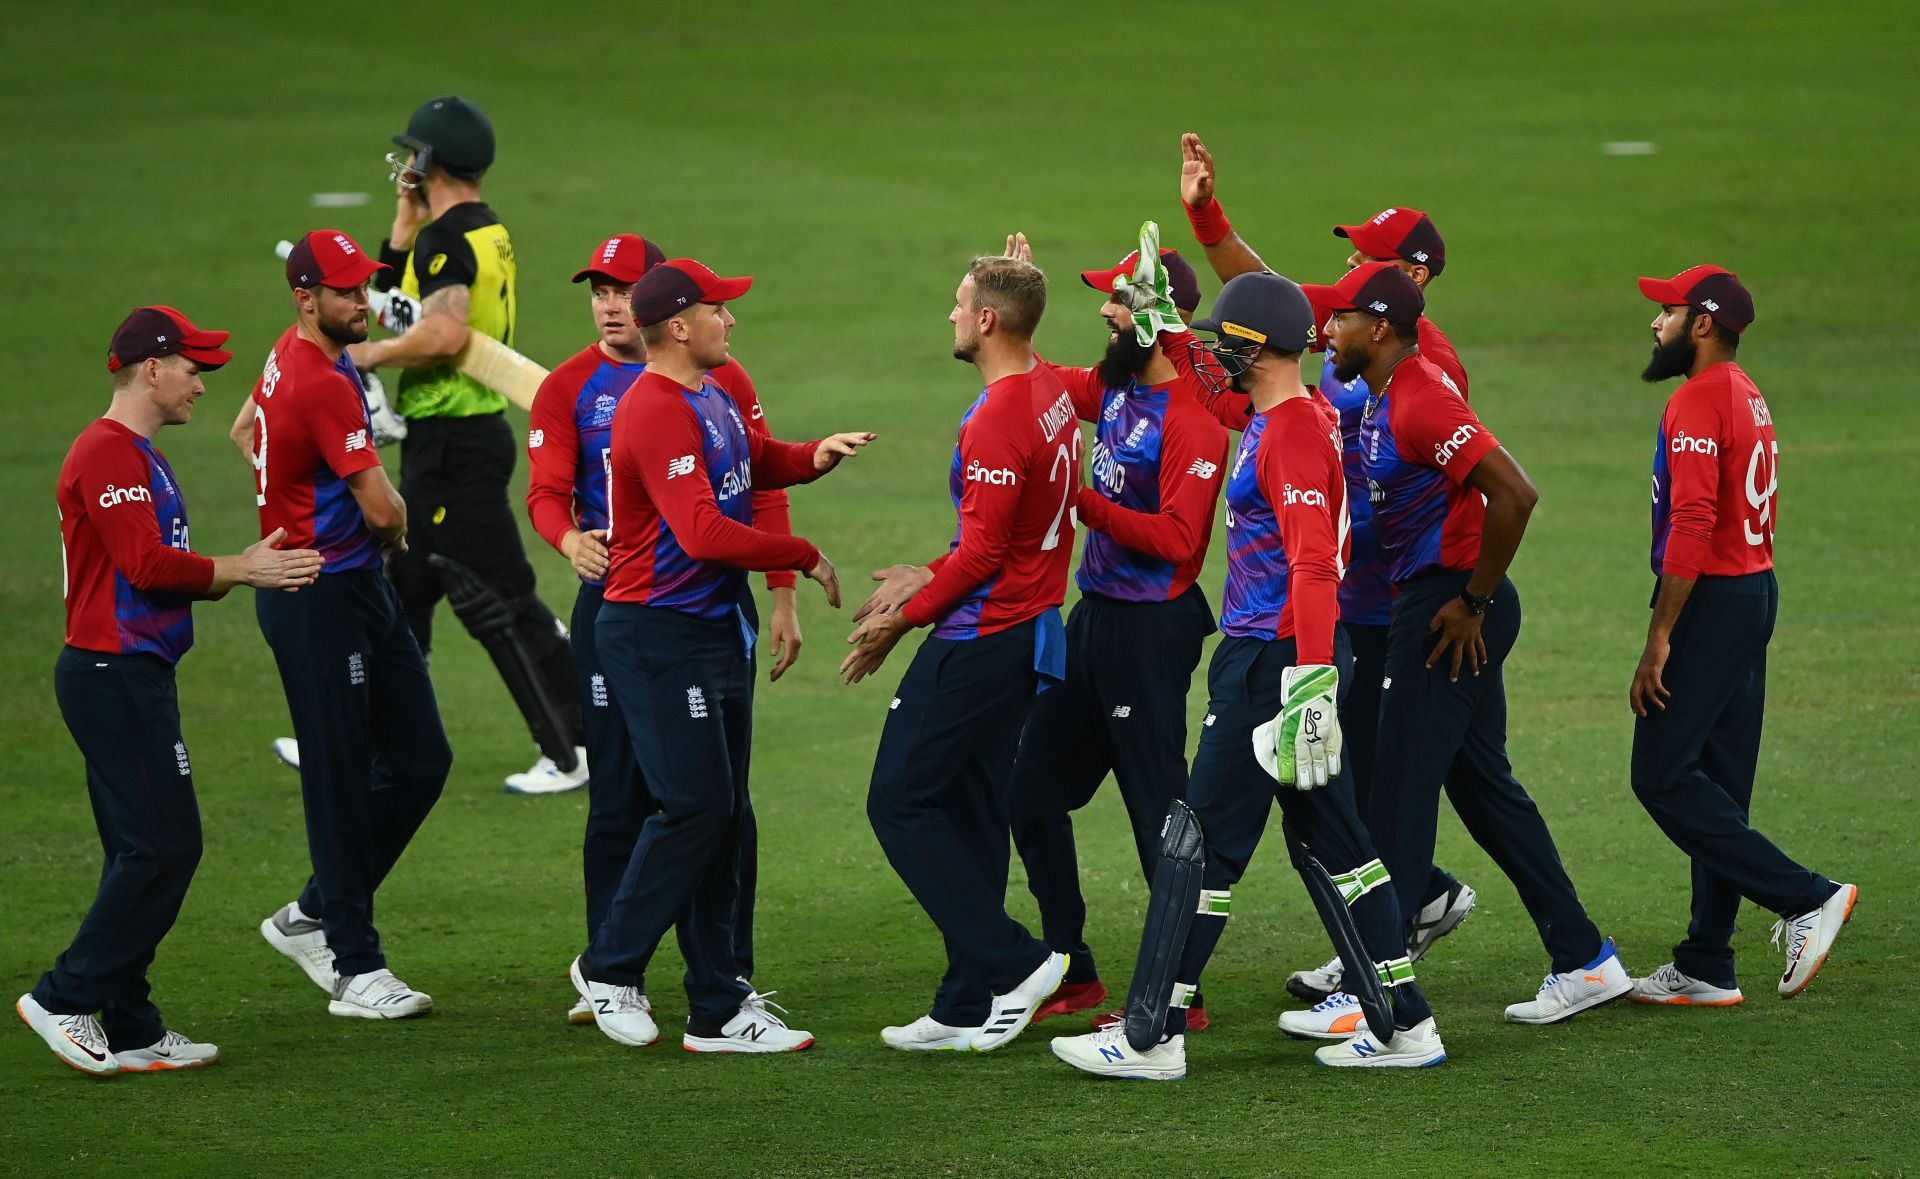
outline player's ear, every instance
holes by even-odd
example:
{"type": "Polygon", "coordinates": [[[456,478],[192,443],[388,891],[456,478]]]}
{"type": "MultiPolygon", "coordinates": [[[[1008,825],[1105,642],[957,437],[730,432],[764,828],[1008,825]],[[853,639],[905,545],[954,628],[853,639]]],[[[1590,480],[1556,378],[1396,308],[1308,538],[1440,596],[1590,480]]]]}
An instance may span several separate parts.
{"type": "Polygon", "coordinates": [[[976,313],[980,334],[984,336],[992,334],[997,327],[998,316],[996,310],[989,306],[982,306],[976,313]]]}
{"type": "Polygon", "coordinates": [[[1417,285],[1424,289],[1431,277],[1431,271],[1429,267],[1423,264],[1413,264],[1408,270],[1409,276],[1415,281],[1417,285]]]}

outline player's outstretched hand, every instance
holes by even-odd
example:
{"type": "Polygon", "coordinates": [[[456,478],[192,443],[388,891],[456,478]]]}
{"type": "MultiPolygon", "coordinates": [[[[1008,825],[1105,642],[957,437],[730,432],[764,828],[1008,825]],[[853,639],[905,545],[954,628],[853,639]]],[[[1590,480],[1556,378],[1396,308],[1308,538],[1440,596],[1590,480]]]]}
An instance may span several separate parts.
{"type": "Polygon", "coordinates": [[[1431,668],[1450,655],[1449,681],[1457,682],[1463,661],[1472,675],[1477,676],[1488,659],[1482,631],[1483,616],[1473,614],[1457,596],[1436,612],[1428,628],[1429,633],[1438,632],[1440,637],[1426,661],[1426,666],[1431,668]]]}
{"type": "Polygon", "coordinates": [[[608,533],[605,529],[570,531],[562,540],[562,551],[580,577],[597,582],[604,580],[609,568],[609,559],[606,544],[608,533]]]}
{"type": "Polygon", "coordinates": [[[911,629],[911,625],[897,612],[873,613],[858,624],[846,640],[856,648],[843,660],[840,669],[842,683],[852,685],[878,670],[901,637],[911,629]]]}
{"type": "Polygon", "coordinates": [[[836,570],[832,563],[825,555],[821,554],[817,563],[811,568],[805,571],[805,576],[821,584],[829,605],[836,610],[841,607],[841,596],[836,570]]]}
{"type": "Polygon", "coordinates": [[[1033,255],[1028,239],[1024,233],[1017,232],[1008,236],[1004,256],[1031,264],[1033,260],[1033,255]]]}
{"type": "Polygon", "coordinates": [[[1649,634],[1643,655],[1634,675],[1629,694],[1630,707],[1637,716],[1648,716],[1650,709],[1665,710],[1670,693],[1663,684],[1663,674],[1670,650],[1670,643],[1667,637],[1649,634]]]}
{"type": "Polygon", "coordinates": [[[821,440],[813,456],[814,465],[817,471],[824,473],[833,470],[843,459],[857,454],[858,450],[873,441],[878,436],[871,432],[843,432],[831,435],[821,440]]]}
{"type": "Polygon", "coordinates": [[[769,674],[769,682],[777,682],[797,659],[804,641],[793,600],[792,592],[775,594],[776,602],[766,629],[769,654],[776,660],[769,674]]]}
{"type": "Polygon", "coordinates": [[[1198,134],[1189,132],[1181,136],[1182,161],[1181,182],[1181,198],[1188,207],[1198,209],[1206,206],[1214,198],[1216,173],[1213,159],[1198,134]]]}
{"type": "Polygon", "coordinates": [[[239,581],[256,588],[292,590],[313,583],[322,569],[323,557],[318,551],[310,549],[280,549],[287,536],[285,528],[277,528],[273,533],[245,549],[241,555],[245,564],[239,581]]]}
{"type": "Polygon", "coordinates": [[[932,574],[926,567],[906,564],[898,564],[871,572],[870,579],[881,583],[854,613],[854,620],[857,624],[875,612],[896,612],[932,580],[932,574]]]}

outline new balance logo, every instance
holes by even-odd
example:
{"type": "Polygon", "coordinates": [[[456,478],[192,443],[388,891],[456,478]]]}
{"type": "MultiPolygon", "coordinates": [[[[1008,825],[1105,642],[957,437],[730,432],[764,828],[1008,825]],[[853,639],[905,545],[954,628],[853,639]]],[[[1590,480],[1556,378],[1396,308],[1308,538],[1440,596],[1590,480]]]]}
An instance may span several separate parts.
{"type": "Polygon", "coordinates": [[[544,429],[534,429],[529,432],[528,439],[528,445],[530,449],[535,449],[541,447],[544,442],[544,429]]]}
{"type": "Polygon", "coordinates": [[[347,434],[344,443],[344,451],[349,452],[367,449],[368,445],[368,432],[365,428],[347,434]]]}
{"type": "Polygon", "coordinates": [[[1357,1056],[1368,1057],[1377,1054],[1380,1050],[1379,1046],[1370,1039],[1365,1037],[1360,1037],[1351,1042],[1353,1049],[1357,1056]]]}
{"type": "Polygon", "coordinates": [[[1370,302],[1368,306],[1372,311],[1384,314],[1390,310],[1389,305],[1382,301],[1376,299],[1370,302]]]}
{"type": "Polygon", "coordinates": [[[1131,711],[1130,706],[1124,705],[1119,705],[1114,707],[1111,713],[1111,717],[1123,719],[1130,717],[1131,711]]]}
{"type": "Polygon", "coordinates": [[[1703,298],[1701,301],[1702,306],[1709,311],[1716,311],[1720,309],[1719,304],[1712,300],[1703,298]]]}
{"type": "Polygon", "coordinates": [[[1125,1053],[1117,1046],[1104,1046],[1099,1050],[1102,1058],[1114,1063],[1120,1063],[1124,1061],[1125,1053]]]}
{"type": "Polygon", "coordinates": [[[668,478],[670,479],[684,475],[691,474],[695,468],[696,459],[694,455],[689,454],[671,460],[668,466],[668,478]]]}
{"type": "Polygon", "coordinates": [[[1218,464],[1196,459],[1189,467],[1187,473],[1203,479],[1210,479],[1218,472],[1218,464]]]}
{"type": "Polygon", "coordinates": [[[686,696],[690,718],[697,719],[703,719],[709,715],[707,706],[702,688],[698,686],[690,686],[686,691],[686,696]]]}
{"type": "Polygon", "coordinates": [[[1211,727],[1215,724],[1216,717],[1213,713],[1206,714],[1202,722],[1203,727],[1211,727]]]}
{"type": "Polygon", "coordinates": [[[735,1034],[735,1038],[747,1039],[757,1043],[765,1033],[767,1029],[756,1023],[750,1023],[746,1028],[735,1034]]]}
{"type": "Polygon", "coordinates": [[[1459,449],[1480,432],[1477,426],[1470,424],[1462,424],[1443,442],[1436,444],[1434,451],[1436,463],[1443,468],[1458,453],[1459,449]]]}
{"type": "Polygon", "coordinates": [[[899,709],[902,700],[898,697],[895,697],[890,700],[889,709],[890,711],[899,709]]]}

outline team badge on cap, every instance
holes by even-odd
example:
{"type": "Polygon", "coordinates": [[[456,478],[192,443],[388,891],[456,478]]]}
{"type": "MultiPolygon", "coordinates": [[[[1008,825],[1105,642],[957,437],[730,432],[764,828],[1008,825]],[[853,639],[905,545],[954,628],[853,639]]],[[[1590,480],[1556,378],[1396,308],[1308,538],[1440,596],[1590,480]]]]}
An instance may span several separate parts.
{"type": "Polygon", "coordinates": [[[1359,310],[1401,325],[1415,325],[1424,311],[1424,297],[1417,283],[1393,262],[1371,262],[1350,270],[1338,283],[1330,285],[1303,284],[1303,289],[1316,308],[1324,314],[1349,310],[1359,310]]]}
{"type": "Polygon", "coordinates": [[[663,322],[695,303],[721,304],[739,298],[749,290],[753,282],[752,276],[723,278],[704,265],[691,259],[681,258],[668,260],[648,268],[635,284],[631,297],[635,322],[642,326],[663,322]]]}
{"type": "Polygon", "coordinates": [[[1400,259],[1427,266],[1432,275],[1438,275],[1445,266],[1445,249],[1443,240],[1428,214],[1416,209],[1393,207],[1380,212],[1363,224],[1334,226],[1333,235],[1348,238],[1361,253],[1372,259],[1400,259]]]}
{"type": "Polygon", "coordinates": [[[229,332],[198,329],[180,312],[170,307],[157,305],[134,309],[117,328],[111,342],[107,368],[111,372],[147,359],[179,354],[194,362],[204,371],[216,370],[231,360],[233,354],[221,347],[229,337],[229,332]]]}
{"type": "Polygon", "coordinates": [[[608,238],[596,248],[587,265],[573,276],[572,282],[579,283],[598,274],[619,283],[634,283],[649,269],[666,261],[663,249],[638,234],[624,233],[608,238]]]}
{"type": "Polygon", "coordinates": [[[294,245],[287,257],[286,276],[291,289],[326,286],[338,289],[348,289],[360,286],[374,274],[390,267],[367,255],[349,235],[337,229],[319,229],[308,233],[294,245]]]}
{"type": "Polygon", "coordinates": [[[1751,295],[1735,274],[1718,266],[1704,264],[1690,268],[1667,280],[1643,277],[1638,279],[1639,290],[1648,298],[1665,306],[1696,306],[1708,313],[1717,323],[1739,335],[1755,319],[1755,309],[1751,295]]]}

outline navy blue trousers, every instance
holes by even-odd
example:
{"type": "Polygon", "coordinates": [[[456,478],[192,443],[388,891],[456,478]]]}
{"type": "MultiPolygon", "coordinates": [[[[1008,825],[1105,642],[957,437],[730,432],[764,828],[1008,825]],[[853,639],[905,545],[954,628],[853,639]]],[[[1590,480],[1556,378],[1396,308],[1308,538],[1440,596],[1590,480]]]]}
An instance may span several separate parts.
{"type": "Polygon", "coordinates": [[[202,853],[201,827],[187,751],[181,735],[174,667],[154,655],[113,655],[65,647],[57,659],[54,678],[57,703],[85,761],[88,794],[105,858],[97,893],[71,944],[33,987],[34,999],[49,1011],[62,1014],[99,1014],[111,1052],[144,1048],[160,1040],[166,1028],[151,998],[147,972],[158,945],[174,924],[202,853]]]}
{"type": "MultiPolygon", "coordinates": [[[[1339,713],[1344,740],[1345,759],[1352,767],[1355,801],[1362,823],[1369,821],[1374,764],[1379,734],[1379,714],[1390,628],[1386,626],[1353,625],[1342,622],[1353,652],[1354,665],[1350,684],[1344,684],[1339,713]]],[[[1458,881],[1448,872],[1436,865],[1430,874],[1423,898],[1423,904],[1445,896],[1458,881]]]]}
{"type": "Polygon", "coordinates": [[[1806,912],[1823,904],[1837,887],[1831,880],[1798,864],[1748,823],[1764,712],[1767,649],[1776,621],[1779,596],[1774,574],[1769,571],[1740,577],[1699,579],[1673,630],[1663,682],[1671,694],[1665,705],[1636,720],[1631,765],[1632,789],[1658,825],[1692,861],[1692,915],[1686,939],[1674,948],[1674,964],[1684,973],[1719,987],[1736,986],[1731,936],[1742,897],[1785,917],[1806,912]]]}
{"type": "Polygon", "coordinates": [[[746,776],[751,744],[752,678],[739,619],[706,620],[668,609],[607,601],[594,627],[601,671],[624,720],[641,782],[654,807],[644,818],[623,871],[582,963],[587,977],[597,982],[644,987],[647,968],[668,928],[674,928],[686,967],[685,988],[693,1015],[724,1024],[752,989],[739,970],[735,935],[741,883],[736,857],[741,844],[739,825],[749,813],[746,776]]]}
{"type": "Polygon", "coordinates": [[[1071,813],[1086,806],[1111,772],[1126,810],[1142,872],[1151,884],[1161,826],[1170,802],[1186,794],[1187,695],[1205,637],[1214,629],[1210,607],[1197,585],[1170,602],[1127,602],[1087,593],[1067,617],[1066,681],[1038,696],[1027,718],[1014,767],[1011,792],[1012,835],[1040,914],[1044,940],[1052,950],[1069,955],[1066,982],[1087,983],[1099,977],[1094,957],[1085,940],[1086,907],[1079,881],[1071,813]]]}
{"type": "Polygon", "coordinates": [[[889,862],[943,936],[948,965],[929,1010],[934,1019],[953,1026],[972,1027],[986,1023],[993,993],[1003,994],[1045,962],[1050,949],[1005,912],[1010,860],[1009,788],[1021,729],[1035,698],[1034,623],[1029,621],[985,637],[963,640],[926,638],[916,653],[891,702],[875,761],[867,804],[869,820],[889,862]]]}
{"type": "MultiPolygon", "coordinates": [[[[1204,889],[1225,891],[1242,878],[1263,836],[1276,800],[1287,823],[1332,875],[1350,872],[1377,858],[1367,829],[1358,816],[1348,765],[1327,787],[1305,791],[1282,785],[1258,765],[1252,742],[1253,729],[1279,715],[1284,702],[1283,673],[1298,660],[1294,638],[1276,640],[1227,636],[1217,646],[1208,672],[1209,703],[1193,765],[1187,797],[1205,839],[1204,889]]],[[[1373,961],[1389,962],[1406,956],[1404,924],[1395,890],[1382,886],[1353,901],[1350,912],[1373,961]]],[[[1193,922],[1181,959],[1178,981],[1197,984],[1228,922],[1200,916],[1193,922]]],[[[1410,1027],[1432,1014],[1416,982],[1408,982],[1392,989],[1397,1027],[1410,1027]]],[[[1351,647],[1343,631],[1336,630],[1335,662],[1343,685],[1353,678],[1351,647]]],[[[1186,1010],[1173,1007],[1165,1031],[1176,1035],[1185,1031],[1186,1010]]]]}
{"type": "Polygon", "coordinates": [[[453,761],[426,664],[395,588],[381,569],[376,568],[324,574],[297,592],[258,590],[255,611],[279,670],[301,755],[300,771],[312,872],[299,900],[301,910],[323,922],[338,973],[350,975],[382,969],[387,963],[373,919],[375,894],[439,798],[453,761]]]}
{"type": "Polygon", "coordinates": [[[1427,669],[1425,662],[1438,637],[1427,629],[1434,614],[1464,589],[1469,573],[1443,570],[1399,584],[1389,636],[1369,820],[1374,842],[1398,889],[1403,915],[1410,921],[1431,885],[1441,784],[1467,830],[1514,884],[1558,973],[1592,962],[1601,947],[1600,933],[1585,912],[1537,807],[1514,776],[1506,752],[1507,706],[1502,667],[1518,636],[1522,618],[1519,596],[1511,581],[1503,578],[1481,628],[1488,658],[1477,677],[1462,668],[1458,682],[1450,682],[1448,660],[1427,669]]]}

